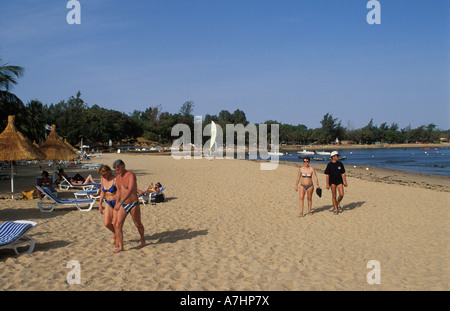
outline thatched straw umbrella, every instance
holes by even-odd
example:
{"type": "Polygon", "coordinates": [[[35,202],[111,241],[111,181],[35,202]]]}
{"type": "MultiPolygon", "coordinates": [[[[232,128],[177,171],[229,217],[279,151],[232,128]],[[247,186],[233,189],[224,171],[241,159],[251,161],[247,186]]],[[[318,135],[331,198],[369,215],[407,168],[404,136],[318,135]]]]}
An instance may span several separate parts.
{"type": "Polygon", "coordinates": [[[41,160],[45,158],[44,154],[16,129],[15,124],[15,116],[8,116],[8,123],[4,131],[0,135],[0,161],[7,161],[11,162],[11,187],[12,197],[14,197],[14,182],[13,165],[13,161],[24,160],[41,160]]]}
{"type": "Polygon", "coordinates": [[[45,154],[45,160],[53,160],[53,165],[55,160],[61,160],[63,161],[72,160],[78,157],[78,154],[76,154],[70,144],[64,142],[64,141],[56,132],[55,125],[51,125],[51,131],[48,136],[46,141],[41,145],[39,149],[45,154]]]}
{"type": "Polygon", "coordinates": [[[65,138],[64,140],[63,140],[66,145],[74,152],[78,151],[78,149],[73,146],[68,142],[67,141],[65,138]]]}
{"type": "Polygon", "coordinates": [[[67,143],[65,143],[63,139],[57,134],[55,129],[55,125],[51,125],[51,131],[48,136],[46,141],[41,145],[39,149],[45,154],[45,160],[62,160],[64,161],[71,160],[79,156],[74,152],[72,147],[67,143]]]}

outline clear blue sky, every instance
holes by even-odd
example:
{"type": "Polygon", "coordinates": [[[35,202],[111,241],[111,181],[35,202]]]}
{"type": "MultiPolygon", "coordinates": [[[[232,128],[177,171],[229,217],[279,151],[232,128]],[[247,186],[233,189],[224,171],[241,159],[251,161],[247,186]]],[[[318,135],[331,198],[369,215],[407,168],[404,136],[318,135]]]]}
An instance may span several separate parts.
{"type": "Polygon", "coordinates": [[[4,62],[25,67],[25,75],[11,91],[26,103],[35,98],[47,105],[65,100],[80,90],[85,103],[128,113],[160,105],[163,111],[176,113],[184,102],[190,100],[195,102],[194,115],[218,114],[222,108],[231,112],[242,109],[251,123],[259,123],[269,120],[292,124],[304,124],[311,128],[319,127],[324,114],[330,113],[348,128],[362,128],[373,118],[375,124],[397,122],[401,129],[409,125],[413,127],[433,123],[442,129],[450,129],[450,4],[448,0],[381,0],[381,25],[370,25],[366,22],[367,0],[287,0],[275,1],[253,0],[137,0],[130,1],[81,0],[81,25],[69,25],[66,21],[67,10],[65,0],[0,0],[0,57],[4,62]]]}

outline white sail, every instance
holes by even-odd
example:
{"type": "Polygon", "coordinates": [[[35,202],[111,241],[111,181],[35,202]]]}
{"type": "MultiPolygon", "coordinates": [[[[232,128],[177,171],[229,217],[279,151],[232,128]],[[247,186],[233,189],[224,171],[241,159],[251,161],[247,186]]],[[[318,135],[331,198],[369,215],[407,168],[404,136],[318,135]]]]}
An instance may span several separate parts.
{"type": "Polygon", "coordinates": [[[217,128],[215,123],[212,120],[211,123],[211,131],[210,148],[210,152],[214,152],[216,149],[217,148],[216,143],[217,128]]]}

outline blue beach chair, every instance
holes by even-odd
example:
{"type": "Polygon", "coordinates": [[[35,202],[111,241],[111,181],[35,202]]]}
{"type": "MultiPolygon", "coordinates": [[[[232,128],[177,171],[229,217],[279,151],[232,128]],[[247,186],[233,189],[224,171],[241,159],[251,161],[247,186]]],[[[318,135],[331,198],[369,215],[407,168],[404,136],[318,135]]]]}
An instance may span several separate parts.
{"type": "Polygon", "coordinates": [[[83,211],[90,211],[95,203],[95,200],[90,198],[86,199],[63,199],[57,198],[47,187],[41,188],[39,185],[35,187],[44,194],[44,197],[37,203],[39,208],[41,212],[52,212],[56,206],[76,206],[78,210],[83,211]],[[88,207],[81,207],[86,206],[88,207]]]}
{"type": "Polygon", "coordinates": [[[18,255],[29,253],[33,252],[35,245],[35,240],[26,234],[33,229],[37,224],[37,222],[20,220],[21,221],[6,221],[0,225],[0,249],[12,249],[18,255]],[[28,245],[28,249],[24,251],[19,251],[19,247],[23,247],[28,245]]]}

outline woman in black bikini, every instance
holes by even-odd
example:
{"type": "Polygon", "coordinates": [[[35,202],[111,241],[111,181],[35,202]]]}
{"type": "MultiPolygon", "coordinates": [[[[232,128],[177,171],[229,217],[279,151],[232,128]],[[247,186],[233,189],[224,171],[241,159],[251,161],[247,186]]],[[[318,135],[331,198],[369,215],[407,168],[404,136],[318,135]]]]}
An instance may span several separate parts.
{"type": "Polygon", "coordinates": [[[298,185],[300,181],[300,213],[297,217],[303,217],[303,209],[305,193],[307,194],[308,208],[308,214],[311,215],[313,214],[311,210],[312,206],[312,196],[314,189],[314,185],[312,180],[313,176],[318,188],[320,188],[317,176],[314,168],[309,166],[310,162],[310,158],[308,157],[303,158],[304,166],[300,167],[299,170],[297,179],[295,187],[295,191],[299,192],[298,191],[298,185]]]}

